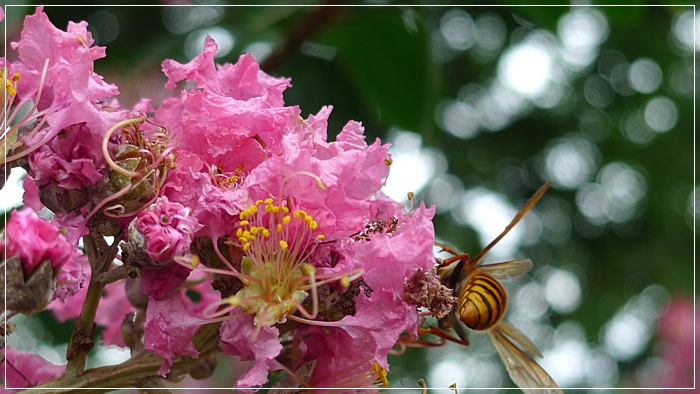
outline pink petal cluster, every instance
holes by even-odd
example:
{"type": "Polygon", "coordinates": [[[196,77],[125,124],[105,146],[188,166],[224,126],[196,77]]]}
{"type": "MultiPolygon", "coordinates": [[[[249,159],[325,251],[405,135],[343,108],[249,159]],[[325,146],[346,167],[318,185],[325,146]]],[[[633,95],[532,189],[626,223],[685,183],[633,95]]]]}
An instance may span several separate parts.
{"type": "Polygon", "coordinates": [[[146,250],[153,260],[165,263],[170,262],[174,256],[187,254],[196,231],[202,227],[195,218],[190,216],[190,209],[178,203],[171,203],[166,196],[159,198],[153,206],[141,212],[136,219],[136,229],[142,234],[145,239],[146,250]]]}
{"type": "Polygon", "coordinates": [[[11,72],[19,72],[22,78],[17,90],[18,98],[35,100],[39,91],[44,90],[37,104],[37,110],[46,113],[44,120],[48,126],[32,140],[26,141],[31,147],[49,140],[66,127],[83,123],[94,133],[101,137],[110,126],[125,117],[125,111],[113,111],[99,101],[118,94],[117,86],[103,82],[103,78],[94,72],[94,61],[105,56],[105,47],[93,46],[94,42],[92,35],[87,29],[87,22],[74,23],[70,21],[66,32],[53,26],[44,12],[42,7],[38,7],[35,14],[26,17],[20,41],[11,43],[12,48],[19,52],[19,61],[11,64],[11,72]],[[45,77],[41,75],[46,67],[45,77]]]}
{"type": "Polygon", "coordinates": [[[3,233],[2,251],[5,259],[15,256],[19,257],[25,276],[29,277],[36,267],[44,261],[49,260],[55,274],[67,263],[76,259],[78,254],[76,246],[69,243],[65,236],[53,224],[38,216],[36,212],[30,208],[24,208],[12,212],[3,233]]]}
{"type": "MultiPolygon", "coordinates": [[[[402,333],[407,331],[415,336],[419,321],[415,305],[403,301],[403,282],[417,269],[430,270],[435,263],[432,250],[434,235],[432,224],[433,210],[422,206],[408,214],[402,205],[381,196],[381,189],[389,173],[388,146],[377,141],[370,145],[365,142],[362,124],[351,121],[340,132],[335,142],[327,142],[327,120],[332,108],[327,107],[305,120],[300,120],[298,107],[284,107],[282,92],[290,85],[287,79],[276,79],[262,73],[252,57],[243,54],[236,64],[217,67],[213,61],[217,45],[208,37],[203,53],[186,65],[166,60],[162,67],[169,78],[168,87],[183,79],[195,82],[194,87],[167,101],[156,112],[157,123],[168,125],[179,143],[177,168],[170,173],[162,189],[168,199],[193,208],[193,214],[204,226],[199,234],[215,240],[222,236],[234,237],[239,213],[261,200],[290,201],[294,208],[313,218],[314,224],[331,243],[317,248],[306,262],[316,266],[319,274],[342,277],[343,272],[364,272],[361,276],[368,290],[355,296],[355,313],[344,317],[329,328],[310,324],[298,329],[303,338],[302,362],[319,361],[311,380],[332,385],[336,373],[364,360],[388,369],[387,355],[402,333]],[[394,232],[374,234],[370,242],[359,242],[351,237],[372,220],[387,220],[393,216],[400,223],[394,232]],[[224,173],[231,182],[223,184],[216,180],[224,173]],[[330,256],[343,256],[332,263],[330,256]]],[[[224,322],[221,331],[223,352],[256,361],[254,366],[238,380],[237,387],[258,387],[267,382],[267,371],[276,368],[276,359],[283,349],[275,326],[256,327],[255,319],[249,315],[224,322]]],[[[291,239],[304,230],[297,226],[290,229],[291,239]]],[[[185,347],[172,350],[173,355],[188,354],[185,347]]],[[[156,298],[150,302],[155,306],[164,301],[156,298]]]]}
{"type": "Polygon", "coordinates": [[[192,335],[203,322],[189,315],[180,293],[175,293],[164,299],[157,301],[150,297],[147,312],[147,319],[144,329],[145,334],[144,339],[145,348],[163,357],[163,364],[157,372],[164,377],[169,370],[175,357],[181,355],[186,355],[197,359],[199,354],[191,340],[192,335]]]}
{"type": "MultiPolygon", "coordinates": [[[[265,74],[251,55],[243,54],[235,64],[215,65],[216,42],[207,36],[203,52],[185,65],[168,59],[161,64],[171,90],[186,81],[194,87],[180,91],[155,110],[145,98],[129,113],[109,98],[119,91],[92,71],[94,60],[106,56],[104,47],[95,47],[85,22],[69,24],[67,33],[54,28],[40,6],[35,14],[26,18],[21,41],[13,44],[21,59],[9,67],[24,77],[17,90],[21,100],[36,101],[43,125],[22,141],[33,151],[29,161],[31,179],[26,182],[32,208],[50,205],[45,195],[49,187],[59,187],[59,193],[90,190],[90,202],[56,213],[56,221],[66,232],[65,236],[29,208],[14,213],[7,226],[8,255],[19,255],[26,273],[48,258],[55,270],[65,267],[58,279],[58,299],[50,307],[61,321],[78,315],[87,290],[84,285],[91,275],[83,258],[77,259],[76,244],[87,232],[88,218],[101,211],[100,224],[117,224],[114,235],[129,229],[129,239],[123,250],[124,263],[140,272],[141,292],[148,296],[144,327],[144,348],[164,358],[158,374],[167,376],[177,356],[200,357],[191,338],[200,325],[221,321],[220,342],[222,352],[255,362],[235,383],[239,389],[256,389],[268,382],[269,371],[284,369],[292,373],[305,365],[316,365],[301,377],[309,387],[375,387],[386,380],[387,354],[406,331],[415,338],[419,322],[416,305],[405,301],[404,282],[418,270],[428,271],[434,266],[432,217],[436,211],[421,204],[409,210],[381,193],[392,164],[386,143],[365,141],[363,124],[350,120],[332,141],[328,141],[329,106],[303,120],[298,106],[285,106],[283,95],[291,80],[265,74]],[[136,176],[126,168],[129,158],[134,163],[152,165],[136,176]],[[150,181],[154,184],[142,196],[127,196],[150,181]],[[135,243],[159,266],[145,265],[135,243]],[[114,152],[126,158],[115,176],[114,152]],[[130,131],[146,143],[124,143],[130,131]],[[129,118],[130,127],[114,127],[129,118]],[[156,112],[144,122],[136,119],[156,112]],[[111,210],[98,211],[105,203],[111,210]],[[153,157],[153,164],[142,157],[153,157]]],[[[136,309],[127,300],[123,281],[107,285],[95,321],[105,327],[103,343],[126,345],[118,333],[120,324],[129,312],[143,313],[145,298],[136,309]]]]}
{"type": "Polygon", "coordinates": [[[40,187],[53,181],[65,189],[78,189],[91,186],[102,180],[105,176],[100,172],[105,166],[105,162],[101,152],[99,143],[94,139],[86,125],[82,123],[66,127],[63,132],[49,142],[40,147],[31,157],[30,165],[33,171],[33,178],[40,187]]]}

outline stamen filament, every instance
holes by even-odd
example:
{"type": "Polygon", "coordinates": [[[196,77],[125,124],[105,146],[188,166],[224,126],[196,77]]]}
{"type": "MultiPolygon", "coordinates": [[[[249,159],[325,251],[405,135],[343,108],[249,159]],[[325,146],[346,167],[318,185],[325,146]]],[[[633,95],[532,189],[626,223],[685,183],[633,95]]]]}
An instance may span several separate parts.
{"type": "Polygon", "coordinates": [[[128,119],[124,121],[118,123],[113,126],[108,130],[103,139],[102,145],[102,149],[103,155],[108,165],[115,171],[127,177],[134,178],[139,178],[143,175],[138,172],[129,171],[117,165],[112,159],[110,154],[108,150],[108,143],[111,136],[117,129],[128,126],[133,124],[142,123],[146,120],[142,117],[140,118],[128,119]]]}

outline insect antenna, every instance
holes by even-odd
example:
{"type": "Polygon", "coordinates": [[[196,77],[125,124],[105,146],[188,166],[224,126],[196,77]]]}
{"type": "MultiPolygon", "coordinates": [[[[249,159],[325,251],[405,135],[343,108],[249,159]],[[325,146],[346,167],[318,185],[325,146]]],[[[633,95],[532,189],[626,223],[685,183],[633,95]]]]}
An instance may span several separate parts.
{"type": "Polygon", "coordinates": [[[551,184],[551,182],[547,182],[541,187],[537,191],[518,212],[514,218],[506,227],[503,232],[474,257],[468,261],[469,267],[472,268],[478,264],[488,251],[490,251],[532,208],[541,198],[547,190],[551,184]]]}

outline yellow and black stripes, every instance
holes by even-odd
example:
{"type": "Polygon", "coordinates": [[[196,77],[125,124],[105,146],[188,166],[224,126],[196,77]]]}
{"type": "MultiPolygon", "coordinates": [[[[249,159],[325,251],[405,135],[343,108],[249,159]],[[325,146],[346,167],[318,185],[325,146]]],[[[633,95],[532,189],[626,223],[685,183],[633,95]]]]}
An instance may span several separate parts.
{"type": "Polygon", "coordinates": [[[478,272],[468,278],[464,286],[460,300],[460,319],[468,328],[478,331],[486,330],[498,323],[505,313],[507,302],[507,297],[504,287],[495,279],[486,273],[478,272]]]}

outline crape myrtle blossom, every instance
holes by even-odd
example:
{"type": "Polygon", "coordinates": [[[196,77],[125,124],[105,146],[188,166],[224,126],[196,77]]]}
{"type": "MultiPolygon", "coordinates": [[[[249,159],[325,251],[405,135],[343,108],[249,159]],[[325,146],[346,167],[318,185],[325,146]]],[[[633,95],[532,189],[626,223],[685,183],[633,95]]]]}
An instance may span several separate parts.
{"type": "MultiPolygon", "coordinates": [[[[217,45],[208,37],[203,53],[186,65],[167,60],[162,64],[172,88],[179,79],[195,80],[194,88],[166,101],[156,112],[155,123],[169,126],[178,142],[178,167],[171,171],[161,190],[172,200],[194,208],[192,213],[204,226],[198,235],[210,236],[216,249],[219,237],[228,238],[229,256],[244,255],[241,261],[227,262],[227,270],[194,264],[195,269],[235,277],[243,283],[241,289],[204,309],[205,318],[222,321],[221,339],[224,352],[256,361],[253,367],[238,382],[236,387],[256,387],[266,383],[268,370],[281,368],[275,359],[288,343],[280,341],[279,327],[289,319],[305,325],[315,337],[327,335],[330,326],[334,336],[347,336],[346,344],[358,339],[366,344],[359,355],[349,357],[350,363],[325,363],[314,376],[331,375],[361,361],[373,368],[389,368],[385,357],[403,331],[415,332],[419,321],[415,306],[402,301],[403,280],[419,267],[428,270],[434,265],[432,220],[433,211],[422,207],[408,215],[402,205],[378,196],[389,172],[390,161],[386,144],[366,145],[361,124],[351,121],[342,129],[335,142],[326,142],[326,124],[332,108],[327,107],[303,121],[298,107],[284,107],[281,96],[289,80],[273,78],[261,72],[251,56],[243,54],[236,64],[216,67],[213,61],[217,45]],[[377,240],[358,242],[351,237],[373,219],[399,218],[396,234],[375,234],[377,240]],[[333,317],[318,312],[321,301],[339,310],[333,317]],[[339,297],[350,289],[354,292],[337,305],[318,297],[339,297]],[[220,143],[223,133],[233,144],[220,143]],[[388,317],[391,324],[376,326],[388,317]],[[386,260],[376,258],[390,253],[386,260]]],[[[319,358],[323,354],[344,358],[339,349],[313,348],[297,341],[294,345],[310,349],[305,356],[319,358]]],[[[192,354],[185,345],[173,355],[192,354]]],[[[177,335],[168,331],[172,343],[178,343],[177,335]]],[[[150,343],[150,332],[144,334],[150,343]]]]}
{"type": "Polygon", "coordinates": [[[42,262],[49,261],[52,270],[57,273],[64,264],[78,256],[78,249],[69,242],[64,234],[50,222],[38,216],[36,212],[29,208],[24,208],[12,212],[2,235],[2,252],[5,260],[13,256],[18,256],[24,273],[27,279],[42,262]]]}
{"type": "Polygon", "coordinates": [[[435,268],[433,216],[436,210],[411,202],[410,209],[381,193],[392,164],[386,143],[365,141],[363,124],[350,120],[331,142],[328,137],[329,105],[303,119],[299,106],[285,106],[282,93],[292,85],[290,79],[273,77],[262,71],[252,55],[242,54],[235,64],[215,65],[216,43],[207,36],[203,52],[185,65],[169,59],[161,63],[170,89],[185,86],[156,109],[144,98],[130,110],[122,109],[114,97],[119,90],[93,72],[93,61],[105,55],[105,48],[94,46],[85,22],[69,24],[67,33],[54,28],[41,8],[26,19],[21,41],[13,44],[20,57],[3,71],[8,81],[3,88],[14,93],[3,109],[16,117],[18,105],[34,107],[4,135],[12,147],[3,157],[6,162],[27,167],[25,215],[47,208],[53,212],[56,226],[44,221],[21,234],[32,241],[52,233],[63,247],[50,250],[66,256],[57,267],[51,254],[27,260],[25,273],[47,259],[55,271],[56,300],[48,307],[60,321],[83,318],[85,306],[98,299],[90,325],[103,326],[101,343],[129,347],[135,361],[147,351],[163,358],[155,375],[171,378],[182,375],[183,360],[212,360],[199,344],[213,344],[216,350],[254,363],[235,383],[240,390],[255,390],[268,383],[269,371],[283,371],[296,388],[375,388],[387,384],[388,354],[401,338],[416,338],[421,321],[416,303],[405,300],[405,281],[416,273],[435,268]],[[93,251],[79,257],[76,247],[81,236],[93,251]],[[208,327],[214,334],[203,343],[196,340],[208,327]],[[100,267],[93,260],[102,253],[110,257],[100,267]],[[103,238],[113,235],[119,244],[108,245],[103,238]],[[34,234],[48,225],[53,232],[34,234]]]}
{"type": "Polygon", "coordinates": [[[5,228],[0,235],[0,254],[3,265],[8,264],[7,272],[3,272],[3,286],[7,286],[8,292],[6,308],[15,313],[33,314],[42,311],[53,298],[64,300],[70,297],[83,285],[85,273],[77,260],[81,257],[76,243],[71,242],[66,230],[57,228],[56,221],[50,222],[38,216],[36,212],[30,208],[23,208],[11,212],[5,228]]]}
{"type": "MultiPolygon", "coordinates": [[[[99,141],[110,125],[125,118],[126,112],[106,103],[108,98],[118,94],[116,85],[105,83],[101,76],[93,72],[94,61],[105,56],[105,47],[93,46],[94,41],[85,21],[76,24],[70,21],[66,33],[52,25],[42,7],[38,7],[34,15],[26,16],[20,42],[12,42],[10,46],[18,52],[20,60],[9,63],[4,71],[15,82],[10,101],[4,103],[4,111],[8,114],[7,121],[13,127],[3,127],[3,135],[11,149],[22,146],[26,148],[20,155],[26,155],[41,147],[69,126],[83,124],[99,141]],[[16,118],[21,109],[31,108],[22,119],[16,118]]],[[[95,168],[89,168],[89,163],[74,164],[75,168],[67,169],[69,173],[76,172],[84,175],[77,178],[88,185],[95,182],[94,175],[95,168]]],[[[84,135],[68,137],[73,140],[86,141],[84,135]]],[[[62,174],[60,181],[66,181],[70,174],[62,174]]],[[[75,179],[65,186],[76,187],[75,179]]],[[[97,151],[92,151],[87,158],[94,158],[97,151]]],[[[35,162],[42,163],[47,159],[35,158],[35,162]]],[[[60,151],[67,153],[70,148],[64,147],[60,151]]],[[[3,159],[12,160],[17,154],[3,159]]],[[[55,141],[53,148],[60,148],[55,141]]],[[[44,165],[46,171],[51,166],[44,165]]],[[[65,143],[71,145],[73,141],[65,143]]]]}

